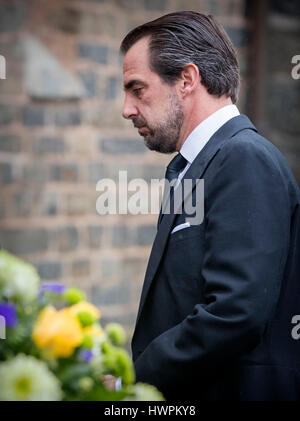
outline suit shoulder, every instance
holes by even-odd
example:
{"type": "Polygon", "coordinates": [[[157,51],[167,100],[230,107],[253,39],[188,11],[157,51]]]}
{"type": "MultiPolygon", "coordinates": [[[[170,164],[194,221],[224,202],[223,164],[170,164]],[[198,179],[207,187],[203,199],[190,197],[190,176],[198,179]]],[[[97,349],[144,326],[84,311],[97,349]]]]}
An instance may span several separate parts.
{"type": "Polygon", "coordinates": [[[268,165],[274,166],[278,169],[288,169],[289,165],[286,159],[279,149],[270,141],[253,130],[249,129],[244,129],[233,136],[224,143],[222,149],[222,153],[223,157],[230,156],[232,160],[241,159],[244,161],[252,160],[254,165],[258,162],[270,163],[268,165]]]}
{"type": "Polygon", "coordinates": [[[280,155],[284,160],[284,157],[280,151],[272,142],[253,130],[251,129],[244,129],[239,132],[233,136],[224,143],[224,149],[233,152],[244,152],[253,153],[257,152],[269,154],[280,155]]]}
{"type": "Polygon", "coordinates": [[[260,166],[271,175],[279,177],[288,188],[290,190],[299,192],[299,188],[287,160],[277,147],[270,141],[253,130],[249,129],[244,129],[225,141],[219,155],[218,160],[221,166],[227,163],[229,168],[235,167],[238,172],[243,173],[243,169],[247,167],[248,170],[256,171],[260,166]]]}

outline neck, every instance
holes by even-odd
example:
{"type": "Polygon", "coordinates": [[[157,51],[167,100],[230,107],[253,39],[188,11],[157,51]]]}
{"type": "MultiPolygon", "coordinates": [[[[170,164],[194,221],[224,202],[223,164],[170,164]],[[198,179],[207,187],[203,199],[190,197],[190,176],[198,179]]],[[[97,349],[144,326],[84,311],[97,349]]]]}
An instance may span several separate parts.
{"type": "Polygon", "coordinates": [[[195,101],[192,105],[189,110],[186,110],[186,115],[189,116],[185,120],[181,129],[180,137],[175,150],[179,151],[183,144],[190,134],[200,123],[206,119],[211,115],[220,109],[228,105],[232,105],[231,98],[227,98],[223,97],[219,98],[212,97],[211,95],[207,95],[207,97],[203,100],[201,100],[201,106],[199,101],[195,101]],[[204,108],[202,104],[206,104],[204,108]]]}

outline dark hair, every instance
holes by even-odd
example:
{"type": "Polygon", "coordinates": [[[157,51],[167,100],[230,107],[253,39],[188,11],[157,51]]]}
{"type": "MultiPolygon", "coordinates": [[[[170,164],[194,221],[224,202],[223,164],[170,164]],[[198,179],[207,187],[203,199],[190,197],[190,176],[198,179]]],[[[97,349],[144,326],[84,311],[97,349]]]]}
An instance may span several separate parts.
{"type": "Polygon", "coordinates": [[[146,36],[150,36],[149,50],[150,54],[150,66],[167,84],[172,84],[178,79],[183,68],[186,64],[191,62],[197,65],[201,78],[201,82],[206,88],[209,94],[219,96],[225,95],[231,98],[234,104],[237,100],[239,85],[239,67],[235,50],[231,41],[222,26],[212,16],[190,11],[182,11],[168,14],[139,26],[130,31],[123,40],[120,49],[124,55],[137,41],[146,36]]]}

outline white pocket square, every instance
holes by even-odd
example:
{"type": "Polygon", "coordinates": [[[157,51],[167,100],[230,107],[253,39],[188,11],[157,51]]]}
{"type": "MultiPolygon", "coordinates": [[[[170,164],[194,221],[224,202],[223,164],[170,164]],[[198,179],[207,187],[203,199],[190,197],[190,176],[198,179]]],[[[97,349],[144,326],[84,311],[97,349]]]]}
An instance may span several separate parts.
{"type": "Polygon", "coordinates": [[[171,232],[171,234],[172,234],[180,230],[190,227],[190,223],[188,222],[180,224],[175,227],[174,228],[171,232]]]}

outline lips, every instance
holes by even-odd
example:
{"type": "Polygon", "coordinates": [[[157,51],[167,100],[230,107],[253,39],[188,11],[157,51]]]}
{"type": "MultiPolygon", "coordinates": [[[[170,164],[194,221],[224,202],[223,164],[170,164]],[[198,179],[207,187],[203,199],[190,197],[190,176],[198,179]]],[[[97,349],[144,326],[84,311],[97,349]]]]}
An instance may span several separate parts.
{"type": "Polygon", "coordinates": [[[143,122],[139,121],[141,122],[135,121],[137,122],[133,122],[134,127],[138,129],[138,133],[141,135],[144,135],[148,129],[147,125],[143,122]]]}
{"type": "Polygon", "coordinates": [[[143,126],[139,128],[138,129],[139,134],[145,134],[145,129],[147,132],[147,130],[146,126],[143,126]]]}
{"type": "Polygon", "coordinates": [[[146,122],[143,119],[139,118],[134,118],[136,119],[132,119],[132,122],[135,128],[141,128],[146,126],[146,122]]]}

